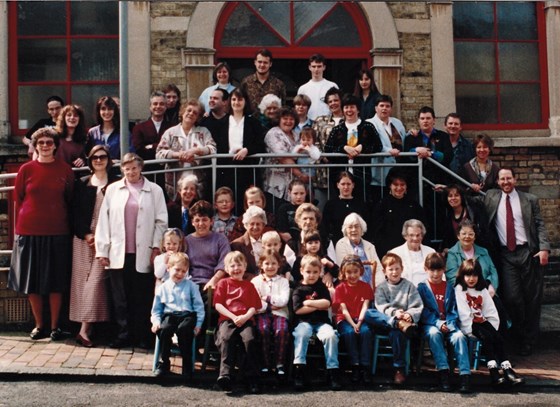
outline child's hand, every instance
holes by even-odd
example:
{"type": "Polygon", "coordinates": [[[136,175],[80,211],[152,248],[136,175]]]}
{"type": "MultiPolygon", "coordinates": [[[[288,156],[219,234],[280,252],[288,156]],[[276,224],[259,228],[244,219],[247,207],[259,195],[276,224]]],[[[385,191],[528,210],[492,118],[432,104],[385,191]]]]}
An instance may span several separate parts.
{"type": "Polygon", "coordinates": [[[327,259],[327,258],[323,258],[322,257],[321,262],[324,267],[331,268],[334,266],[334,263],[327,259]]]}
{"type": "Polygon", "coordinates": [[[333,278],[331,274],[329,273],[327,273],[323,276],[322,281],[327,287],[328,288],[332,288],[333,286],[333,278]]]}
{"type": "Polygon", "coordinates": [[[450,331],[450,330],[446,323],[445,323],[441,325],[440,331],[443,333],[449,333],[450,331]]]}
{"type": "Polygon", "coordinates": [[[243,326],[247,320],[248,319],[246,315],[242,315],[244,316],[235,316],[237,317],[233,320],[236,326],[239,327],[243,326]]]}
{"type": "Polygon", "coordinates": [[[354,332],[357,334],[361,333],[360,332],[360,328],[362,324],[362,321],[357,321],[359,322],[355,323],[353,327],[354,327],[354,332]]]}
{"type": "Polygon", "coordinates": [[[156,333],[160,328],[160,323],[155,323],[153,324],[152,325],[151,330],[155,335],[156,333]]]}
{"type": "Polygon", "coordinates": [[[201,328],[197,327],[196,327],[192,330],[194,331],[194,335],[197,336],[200,334],[201,330],[201,328]]]}
{"type": "Polygon", "coordinates": [[[404,311],[402,310],[397,310],[395,313],[395,318],[399,320],[404,319],[404,311]]]}
{"type": "Polygon", "coordinates": [[[403,316],[403,320],[405,320],[407,322],[413,322],[413,320],[410,314],[406,313],[404,313],[403,316]]]}

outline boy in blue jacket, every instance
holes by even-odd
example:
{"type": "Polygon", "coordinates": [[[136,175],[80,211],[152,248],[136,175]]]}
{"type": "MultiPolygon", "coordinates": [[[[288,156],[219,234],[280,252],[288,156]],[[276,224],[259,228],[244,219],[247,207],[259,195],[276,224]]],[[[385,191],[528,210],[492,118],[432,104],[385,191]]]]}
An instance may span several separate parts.
{"type": "Polygon", "coordinates": [[[446,269],[446,261],[440,253],[432,253],[427,256],[424,265],[425,270],[428,274],[428,280],[418,284],[418,290],[424,305],[420,320],[420,327],[423,337],[428,341],[440,378],[440,387],[442,391],[450,391],[450,371],[444,341],[449,342],[455,353],[460,373],[460,392],[465,393],[470,391],[470,363],[467,339],[460,329],[454,287],[442,279],[446,269]]]}

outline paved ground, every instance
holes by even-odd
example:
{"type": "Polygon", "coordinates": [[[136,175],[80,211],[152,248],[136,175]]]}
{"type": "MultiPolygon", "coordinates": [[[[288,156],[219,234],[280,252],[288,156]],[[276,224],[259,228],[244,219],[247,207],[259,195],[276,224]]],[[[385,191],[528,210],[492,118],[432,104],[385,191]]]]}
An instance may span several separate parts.
{"type": "MultiPolygon", "coordinates": [[[[110,378],[114,379],[120,377],[124,380],[152,380],[153,351],[129,348],[117,350],[106,347],[84,348],[77,345],[73,339],[53,343],[49,338],[33,342],[26,332],[0,332],[0,377],[23,377],[28,379],[34,375],[41,376],[65,377],[73,376],[81,378],[81,380],[110,378]]],[[[543,308],[543,334],[540,342],[533,355],[526,357],[510,354],[511,359],[516,371],[527,378],[527,386],[545,387],[551,386],[560,388],[560,322],[560,306],[551,306],[543,308]]],[[[418,377],[411,375],[408,383],[413,386],[434,382],[433,367],[428,360],[423,373],[418,377]]],[[[200,364],[197,362],[195,375],[203,381],[211,384],[217,375],[212,366],[205,374],[200,374],[200,364]]],[[[488,381],[486,368],[483,366],[473,374],[473,383],[485,386],[488,381]]],[[[377,384],[388,383],[391,375],[382,371],[375,378],[377,384]]],[[[180,373],[180,357],[173,361],[172,371],[180,373]]]]}

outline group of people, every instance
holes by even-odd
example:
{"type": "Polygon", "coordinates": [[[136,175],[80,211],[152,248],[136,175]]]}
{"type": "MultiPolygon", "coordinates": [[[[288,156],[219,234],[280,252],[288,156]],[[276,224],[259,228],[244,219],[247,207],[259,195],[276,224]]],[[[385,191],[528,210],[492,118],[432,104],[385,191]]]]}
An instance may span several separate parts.
{"type": "Polygon", "coordinates": [[[274,371],[280,378],[286,375],[291,331],[294,345],[294,383],[298,390],[306,386],[306,351],[312,334],[323,343],[330,387],[341,389],[338,355],[339,334],[349,355],[352,382],[371,382],[373,333],[389,334],[394,353],[395,383],[402,384],[406,378],[405,348],[409,339],[419,334],[426,338],[435,359],[442,389],[448,391],[450,374],[443,343],[449,340],[457,357],[463,392],[470,390],[467,342],[475,337],[482,342],[493,384],[522,384],[505,355],[503,343],[511,331],[522,355],[530,354],[538,336],[542,277],[538,267],[547,264],[549,245],[536,196],[518,191],[513,169],[500,169],[489,158],[494,142],[482,134],[472,144],[460,134],[461,122],[457,113],[445,117],[446,132],[436,130],[434,109],[423,107],[418,113],[419,129],[406,132],[401,121],[391,116],[393,99],[378,92],[369,71],[360,72],[355,95],[342,95],[336,85],[322,77],[327,63],[320,54],[309,59],[311,80],[299,89],[294,109],[284,108],[285,86],[270,73],[272,54],[262,49],[255,57],[256,72],[232,88],[228,64],[220,62],[215,71],[216,84],[204,91],[200,98],[180,104],[180,91],[172,85],[150,97],[151,118],[132,128],[132,152],[120,153],[118,104],[114,97],[100,97],[97,106],[99,124],[86,133],[82,108],[55,99],[46,102],[57,127],[39,126],[28,140],[33,159],[21,167],[14,184],[18,213],[8,288],[28,295],[35,321],[31,339],[64,339],[59,321],[65,293],[69,291],[70,319],[81,324],[75,340],[84,347],[95,346],[94,323],[112,321],[116,329],[110,347],[153,347],[153,333],[159,336],[163,347],[156,375],[169,373],[171,338],[176,332],[183,359],[183,375],[192,376],[192,343],[211,317],[204,311],[209,300],[219,315],[215,341],[221,353],[219,387],[230,389],[234,362],[241,362],[251,391],[259,391],[259,376],[274,371]],[[412,151],[420,158],[431,157],[472,182],[469,191],[448,182],[448,178],[426,159],[424,171],[446,195],[436,207],[438,223],[444,230],[443,242],[436,247],[424,244],[429,216],[416,201],[414,174],[389,168],[391,163],[406,161],[399,153],[412,151]],[[204,155],[227,152],[231,158],[220,158],[215,192],[207,171],[199,168],[204,155]],[[144,159],[173,159],[164,179],[152,181],[141,172],[159,169],[157,165],[144,166],[144,159]],[[258,171],[258,161],[250,156],[265,151],[279,154],[267,163],[288,165],[258,171]],[[91,175],[77,179],[70,168],[88,165],[91,175]],[[43,310],[44,296],[50,305],[50,330],[43,310]],[[110,171],[115,159],[119,159],[122,178],[110,171]],[[312,168],[318,162],[347,165],[329,168],[312,168]],[[343,153],[345,157],[321,157],[321,151],[343,153]],[[353,166],[372,162],[390,165],[382,167],[353,166]],[[387,152],[387,157],[362,157],[374,152],[387,152]],[[339,195],[328,199],[329,182],[339,195]],[[281,158],[281,154],[301,153],[298,158],[281,158]]]}

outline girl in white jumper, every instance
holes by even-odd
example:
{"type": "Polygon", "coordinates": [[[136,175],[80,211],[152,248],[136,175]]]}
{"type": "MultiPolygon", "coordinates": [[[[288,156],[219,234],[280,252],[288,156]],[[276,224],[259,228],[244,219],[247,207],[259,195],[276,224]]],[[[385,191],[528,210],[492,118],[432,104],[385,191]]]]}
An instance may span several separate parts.
{"type": "Polygon", "coordinates": [[[519,385],[524,383],[524,379],[518,376],[513,370],[504,350],[504,340],[498,332],[499,324],[499,318],[498,313],[487,287],[486,281],[483,277],[480,264],[474,259],[468,259],[463,261],[457,273],[455,290],[458,311],[461,324],[461,330],[465,335],[476,338],[482,342],[483,348],[488,360],[487,364],[490,374],[492,385],[496,386],[504,384],[519,385]],[[500,376],[499,367],[503,370],[503,377],[500,376]]]}
{"type": "Polygon", "coordinates": [[[252,282],[255,286],[261,299],[262,305],[261,309],[257,310],[256,318],[256,326],[262,346],[262,373],[268,373],[271,367],[270,360],[270,348],[271,338],[274,338],[276,365],[276,373],[282,379],[285,375],[284,363],[289,338],[288,321],[288,303],[290,294],[289,283],[287,279],[277,273],[283,262],[279,252],[266,248],[260,256],[258,264],[261,271],[260,275],[253,278],[252,282]]]}

